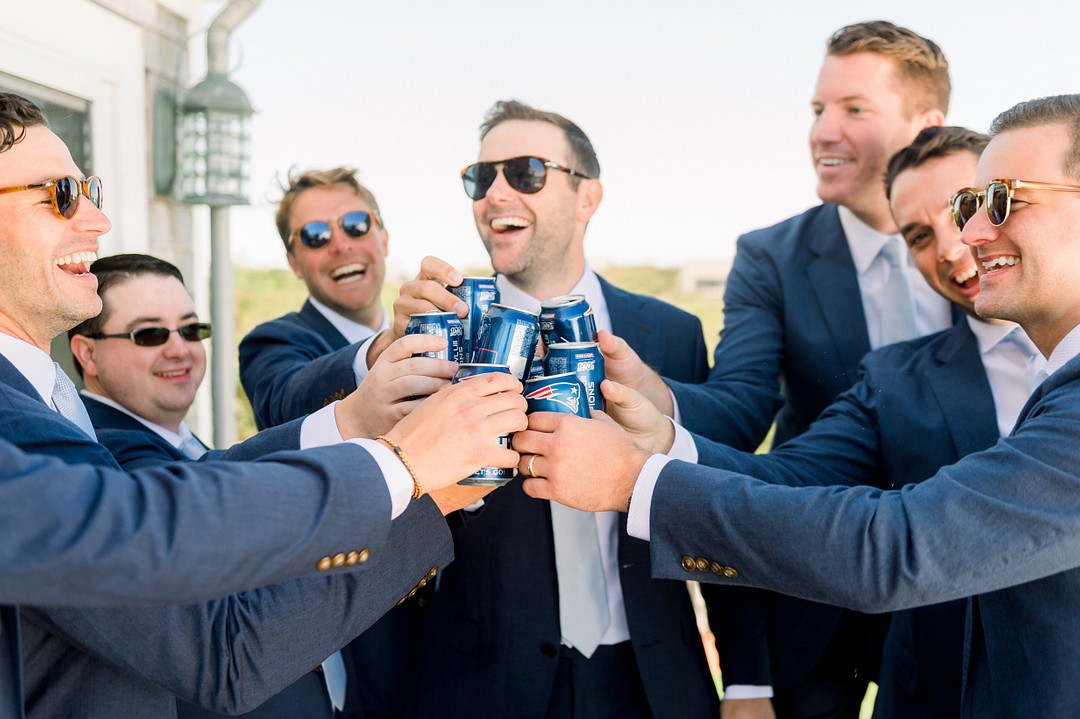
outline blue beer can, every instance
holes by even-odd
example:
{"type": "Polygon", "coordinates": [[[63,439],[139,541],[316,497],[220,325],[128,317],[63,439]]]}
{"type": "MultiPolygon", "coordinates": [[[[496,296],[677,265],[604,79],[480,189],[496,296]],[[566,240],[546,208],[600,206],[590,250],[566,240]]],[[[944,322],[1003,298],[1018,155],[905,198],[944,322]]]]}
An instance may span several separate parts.
{"type": "Polygon", "coordinates": [[[584,295],[572,294],[549,299],[541,303],[541,311],[539,317],[540,333],[545,346],[568,342],[597,342],[597,329],[593,312],[584,295]]]}
{"type": "Polygon", "coordinates": [[[537,315],[494,302],[482,319],[471,361],[477,363],[505,364],[509,367],[512,374],[520,380],[528,378],[538,336],[537,315]]]}
{"type": "Polygon", "coordinates": [[[548,346],[545,361],[546,375],[556,375],[569,372],[576,374],[584,386],[590,408],[597,410],[604,410],[604,400],[599,386],[605,377],[604,360],[596,342],[579,342],[577,343],[561,343],[548,346]]]}
{"type": "Polygon", "coordinates": [[[464,332],[462,323],[455,313],[451,312],[432,311],[411,314],[405,330],[405,335],[418,334],[425,334],[438,335],[446,338],[448,342],[447,348],[441,351],[418,353],[413,356],[422,356],[449,360],[461,363],[465,361],[463,341],[464,332]]]}
{"type": "MultiPolygon", "coordinates": [[[[516,468],[485,467],[457,483],[461,485],[476,486],[500,486],[509,482],[515,476],[516,468]]],[[[505,365],[478,363],[465,363],[460,365],[452,381],[456,383],[484,374],[493,372],[510,373],[509,367],[505,365]]],[[[504,447],[511,448],[511,435],[503,435],[498,438],[499,443],[504,447]]]]}
{"type": "Polygon", "coordinates": [[[499,302],[500,298],[500,292],[493,277],[464,277],[460,285],[446,289],[464,302],[468,308],[467,316],[462,319],[465,341],[465,358],[471,358],[478,334],[481,320],[492,304],[499,302]]]}
{"type": "Polygon", "coordinates": [[[585,418],[590,418],[589,406],[584,386],[576,373],[564,373],[529,380],[524,383],[524,393],[528,406],[527,413],[544,411],[570,413],[585,418]]]}

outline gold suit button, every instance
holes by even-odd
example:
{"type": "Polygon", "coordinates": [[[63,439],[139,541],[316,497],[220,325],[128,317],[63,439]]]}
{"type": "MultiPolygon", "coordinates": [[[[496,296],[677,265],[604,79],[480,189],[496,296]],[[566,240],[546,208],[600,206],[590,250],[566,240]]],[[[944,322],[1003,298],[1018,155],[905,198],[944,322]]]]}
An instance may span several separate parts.
{"type": "Polygon", "coordinates": [[[681,560],[681,565],[683,569],[689,572],[694,572],[696,568],[695,562],[693,558],[688,556],[684,556],[681,560]]]}
{"type": "Polygon", "coordinates": [[[722,574],[723,566],[713,560],[710,564],[710,570],[715,574],[720,575],[722,574]]]}
{"type": "Polygon", "coordinates": [[[427,575],[426,575],[429,580],[435,577],[438,571],[438,567],[432,567],[429,571],[427,575]]]}
{"type": "Polygon", "coordinates": [[[345,565],[352,566],[358,563],[359,559],[359,553],[355,551],[351,551],[346,554],[345,565]]]}
{"type": "Polygon", "coordinates": [[[325,571],[331,568],[331,559],[329,556],[325,556],[317,562],[316,567],[318,571],[325,571]]]}
{"type": "Polygon", "coordinates": [[[696,558],[695,566],[698,571],[707,572],[710,568],[710,564],[708,560],[702,557],[696,558]]]}
{"type": "Polygon", "coordinates": [[[332,567],[338,568],[345,565],[345,553],[337,553],[332,559],[332,567]]]}
{"type": "Polygon", "coordinates": [[[739,576],[739,572],[735,568],[728,566],[724,566],[726,567],[722,567],[722,572],[723,576],[730,578],[736,578],[739,576]]]}
{"type": "Polygon", "coordinates": [[[371,553],[369,548],[364,548],[359,552],[357,562],[360,564],[365,564],[369,559],[371,553]]]}

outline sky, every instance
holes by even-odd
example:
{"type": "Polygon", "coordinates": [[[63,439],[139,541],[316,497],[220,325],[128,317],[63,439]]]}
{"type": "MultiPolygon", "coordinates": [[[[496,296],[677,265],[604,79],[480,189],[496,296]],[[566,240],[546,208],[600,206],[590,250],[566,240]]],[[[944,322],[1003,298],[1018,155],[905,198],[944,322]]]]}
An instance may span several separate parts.
{"type": "MultiPolygon", "coordinates": [[[[515,98],[571,118],[590,136],[601,162],[604,199],[586,234],[586,253],[595,267],[644,264],[665,267],[730,260],[738,235],[794,215],[817,202],[807,140],[811,120],[810,99],[828,36],[843,24],[881,18],[909,27],[941,44],[950,62],[954,89],[947,122],[985,131],[995,114],[1026,98],[1080,91],[1079,4],[1056,1],[953,3],[925,0],[902,2],[677,0],[663,4],[638,0],[548,0],[541,2],[415,0],[265,0],[231,36],[231,79],[245,89],[257,111],[253,121],[252,206],[232,210],[232,254],[239,265],[286,268],[272,216],[287,170],[352,164],[379,200],[390,236],[389,268],[399,276],[413,275],[425,254],[437,255],[465,269],[489,266],[458,173],[477,158],[479,122],[495,100],[515,98]]],[[[208,20],[223,5],[210,1],[208,20]]],[[[197,36],[192,42],[205,55],[205,42],[197,36]]]]}

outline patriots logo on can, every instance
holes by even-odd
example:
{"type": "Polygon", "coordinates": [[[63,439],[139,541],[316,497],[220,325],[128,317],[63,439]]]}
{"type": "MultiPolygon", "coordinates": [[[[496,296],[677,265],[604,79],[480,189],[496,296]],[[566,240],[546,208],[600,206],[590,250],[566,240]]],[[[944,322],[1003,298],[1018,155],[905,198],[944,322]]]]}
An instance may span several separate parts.
{"type": "Polygon", "coordinates": [[[555,402],[568,408],[571,413],[578,414],[581,398],[581,385],[577,383],[565,382],[556,382],[538,388],[524,396],[529,400],[545,400],[555,402]]]}

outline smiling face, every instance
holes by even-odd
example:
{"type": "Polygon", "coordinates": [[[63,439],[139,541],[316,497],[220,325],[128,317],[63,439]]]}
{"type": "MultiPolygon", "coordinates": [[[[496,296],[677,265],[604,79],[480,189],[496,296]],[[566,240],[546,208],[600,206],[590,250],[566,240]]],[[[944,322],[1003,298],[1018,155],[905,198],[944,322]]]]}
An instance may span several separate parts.
{"type": "Polygon", "coordinates": [[[968,248],[963,244],[948,207],[948,198],[957,188],[970,185],[976,173],[978,157],[970,152],[962,151],[948,156],[935,158],[899,173],[893,183],[891,199],[892,213],[918,270],[933,289],[969,314],[975,315],[975,299],[980,293],[975,263],[968,248]]]}
{"type": "MultiPolygon", "coordinates": [[[[331,242],[321,248],[313,249],[294,238],[287,260],[295,275],[303,280],[313,298],[346,317],[377,330],[383,318],[381,291],[385,276],[385,259],[388,247],[388,234],[379,222],[374,222],[368,233],[357,239],[344,233],[339,222],[333,222],[331,242]]],[[[339,218],[352,211],[365,211],[374,214],[373,208],[347,184],[336,184],[330,186],[307,189],[297,196],[289,211],[290,228],[296,229],[309,222],[339,218]]]]}
{"type": "MultiPolygon", "coordinates": [[[[187,341],[173,331],[163,346],[139,346],[127,338],[92,339],[79,335],[72,338],[72,350],[83,366],[86,389],[112,399],[135,414],[175,432],[192,404],[206,371],[206,351],[202,341],[187,341]]],[[[127,333],[145,327],[162,327],[174,329],[198,320],[192,300],[183,284],[174,277],[154,274],[145,274],[118,282],[106,290],[104,300],[108,315],[101,331],[105,334],[127,333]]]]}
{"type": "MultiPolygon", "coordinates": [[[[1012,320],[1019,323],[1044,355],[1048,355],[1063,337],[1080,323],[1080,286],[1076,282],[1074,269],[1080,262],[1080,193],[1025,189],[1017,189],[1011,203],[1011,213],[1000,227],[991,226],[982,205],[966,225],[962,237],[975,257],[980,275],[980,293],[975,306],[980,316],[1012,320]]],[[[993,179],[1015,179],[1064,185],[1079,185],[1080,178],[1070,176],[1063,170],[1063,161],[1072,146],[1069,131],[1064,124],[1008,130],[994,137],[982,155],[973,187],[983,188],[993,179]]]]}
{"type": "MultiPolygon", "coordinates": [[[[497,176],[484,198],[473,202],[473,214],[480,237],[489,254],[494,269],[534,296],[544,299],[568,292],[580,278],[584,270],[583,238],[586,225],[598,205],[602,193],[598,180],[580,180],[576,190],[568,173],[548,170],[544,187],[535,194],[520,193],[509,186],[500,165],[497,176]]],[[[572,169],[577,169],[564,133],[559,127],[545,121],[509,120],[497,125],[488,132],[481,145],[478,161],[497,162],[521,156],[536,156],[572,169]]]]}
{"type": "Polygon", "coordinates": [[[944,115],[939,111],[912,112],[896,74],[895,62],[886,56],[869,52],[860,52],[851,55],[827,56],[820,72],[812,103],[815,119],[809,137],[813,162],[818,177],[817,194],[822,201],[846,206],[871,227],[883,232],[895,231],[882,181],[889,158],[911,142],[922,128],[932,124],[941,124],[944,115]]]}
{"type": "MultiPolygon", "coordinates": [[[[82,196],[72,220],[63,220],[53,210],[48,189],[42,188],[0,195],[0,258],[8,275],[0,287],[0,330],[37,346],[47,353],[53,338],[82,321],[100,313],[101,303],[96,293],[97,281],[88,269],[97,252],[99,237],[112,227],[104,213],[82,196]]],[[[37,183],[68,175],[83,178],[63,142],[46,127],[28,127],[22,140],[0,155],[0,188],[37,183]]]]}

